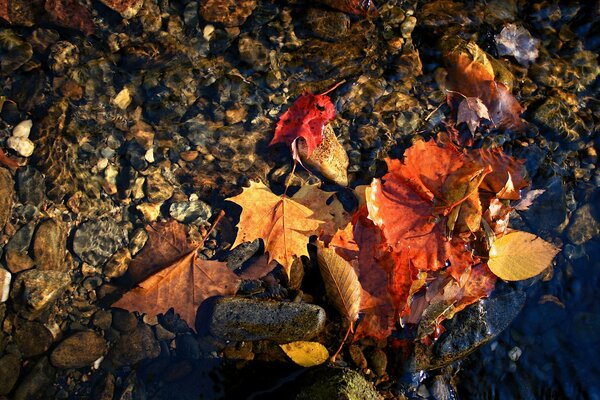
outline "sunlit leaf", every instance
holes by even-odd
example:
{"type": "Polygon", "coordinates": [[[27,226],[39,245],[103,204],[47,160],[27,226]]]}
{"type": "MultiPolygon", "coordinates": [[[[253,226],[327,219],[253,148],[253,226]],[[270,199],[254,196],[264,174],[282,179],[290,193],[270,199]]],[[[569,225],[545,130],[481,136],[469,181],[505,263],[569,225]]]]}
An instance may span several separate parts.
{"type": "Polygon", "coordinates": [[[310,367],[322,364],[329,358],[329,354],[326,348],[321,344],[317,342],[301,341],[298,341],[280,345],[280,347],[293,362],[303,367],[310,367]]]}

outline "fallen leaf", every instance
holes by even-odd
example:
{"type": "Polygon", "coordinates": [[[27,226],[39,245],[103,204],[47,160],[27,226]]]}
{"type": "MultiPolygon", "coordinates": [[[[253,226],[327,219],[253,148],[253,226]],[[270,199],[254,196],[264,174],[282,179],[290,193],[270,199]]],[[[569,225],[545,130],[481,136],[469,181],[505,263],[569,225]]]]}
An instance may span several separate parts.
{"type": "Polygon", "coordinates": [[[59,26],[79,30],[88,36],[94,33],[95,29],[95,25],[88,9],[75,0],[46,0],[44,7],[51,17],[59,26]]]}
{"type": "Polygon", "coordinates": [[[310,158],[314,150],[323,140],[323,131],[326,124],[330,121],[335,118],[336,113],[335,108],[329,97],[324,94],[315,95],[308,92],[298,98],[294,103],[280,118],[276,128],[274,136],[269,145],[277,143],[284,143],[291,147],[293,158],[300,163],[301,159],[298,152],[297,142],[299,138],[304,139],[306,144],[306,157],[310,158]]]}
{"type": "Polygon", "coordinates": [[[321,344],[317,342],[301,341],[293,342],[279,345],[280,347],[293,362],[303,367],[310,367],[322,364],[329,358],[329,354],[326,348],[321,344]]]}
{"type": "Polygon", "coordinates": [[[137,282],[137,286],[125,293],[113,306],[152,315],[163,313],[172,307],[194,330],[197,309],[204,300],[210,297],[220,295],[234,295],[240,282],[238,277],[228,269],[225,263],[197,259],[198,246],[190,243],[181,224],[170,222],[150,229],[148,241],[141,253],[131,262],[129,274],[131,279],[144,279],[137,282]]]}
{"type": "Polygon", "coordinates": [[[346,152],[343,147],[339,142],[330,124],[326,124],[323,130],[323,138],[322,143],[318,144],[310,156],[308,156],[308,144],[304,141],[299,141],[297,144],[298,153],[303,163],[314,168],[318,171],[326,178],[336,183],[341,186],[348,186],[348,181],[347,170],[349,163],[349,159],[346,152]]]}
{"type": "Polygon", "coordinates": [[[274,194],[263,183],[250,181],[250,188],[244,188],[242,194],[226,199],[241,206],[242,211],[238,225],[238,233],[233,248],[244,242],[261,238],[265,245],[265,250],[269,255],[269,262],[275,260],[281,264],[289,275],[290,269],[295,257],[308,256],[307,246],[310,236],[315,233],[323,221],[318,220],[313,217],[313,211],[299,203],[285,196],[278,196],[274,194]]]}
{"type": "Polygon", "coordinates": [[[513,281],[528,279],[539,274],[551,265],[553,259],[561,250],[550,243],[531,233],[520,231],[514,231],[503,236],[495,241],[490,251],[490,257],[488,263],[489,268],[495,275],[504,280],[513,281]]]}
{"type": "Polygon", "coordinates": [[[513,208],[518,211],[524,211],[528,210],[535,200],[538,197],[546,191],[545,189],[533,189],[535,190],[530,190],[526,192],[525,196],[516,204],[515,204],[513,208]]]}
{"type": "Polygon", "coordinates": [[[514,57],[520,64],[526,67],[530,65],[538,56],[538,47],[540,43],[540,39],[534,39],[526,29],[511,23],[506,25],[498,35],[495,35],[496,46],[498,51],[499,56],[509,55],[514,57]]]}
{"type": "Polygon", "coordinates": [[[342,204],[337,198],[335,193],[321,190],[318,185],[304,185],[290,198],[303,205],[309,209],[314,211],[312,218],[322,221],[319,227],[319,236],[326,242],[336,233],[339,228],[348,224],[350,217],[348,213],[344,209],[342,204]]]}
{"type": "Polygon", "coordinates": [[[335,252],[335,250],[326,248],[319,248],[317,253],[318,257],[318,263],[325,286],[327,296],[329,300],[340,314],[344,317],[350,326],[352,332],[352,325],[358,318],[361,296],[361,287],[356,273],[351,264],[335,252]]]}
{"type": "Polygon", "coordinates": [[[473,97],[467,97],[461,101],[458,108],[457,119],[456,123],[459,124],[463,122],[466,124],[473,135],[480,124],[480,120],[483,119],[491,120],[487,107],[479,98],[473,97]]]}
{"type": "Polygon", "coordinates": [[[520,190],[528,186],[529,182],[523,160],[516,159],[506,154],[499,148],[483,149],[475,150],[469,153],[469,159],[477,163],[482,166],[490,166],[492,171],[486,175],[480,187],[481,189],[495,194],[499,199],[516,200],[520,199],[520,190]]]}

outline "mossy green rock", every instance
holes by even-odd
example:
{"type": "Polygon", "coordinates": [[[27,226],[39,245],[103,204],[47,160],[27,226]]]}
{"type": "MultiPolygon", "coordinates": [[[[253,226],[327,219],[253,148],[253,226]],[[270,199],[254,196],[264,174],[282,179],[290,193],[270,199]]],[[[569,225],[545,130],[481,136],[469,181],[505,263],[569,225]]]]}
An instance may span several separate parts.
{"type": "Polygon", "coordinates": [[[299,400],[377,400],[383,398],[375,389],[372,383],[368,381],[361,375],[357,372],[349,369],[339,368],[320,368],[307,373],[301,383],[302,387],[294,399],[299,400]]]}

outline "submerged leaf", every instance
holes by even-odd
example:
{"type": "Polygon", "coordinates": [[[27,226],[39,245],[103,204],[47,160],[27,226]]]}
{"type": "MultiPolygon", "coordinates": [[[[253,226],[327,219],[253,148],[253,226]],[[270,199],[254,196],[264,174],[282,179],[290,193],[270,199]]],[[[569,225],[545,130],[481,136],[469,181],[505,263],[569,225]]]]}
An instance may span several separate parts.
{"type": "Polygon", "coordinates": [[[482,119],[486,119],[491,120],[488,109],[480,99],[475,97],[466,97],[460,104],[458,110],[456,123],[459,124],[463,122],[467,124],[472,134],[474,134],[482,119]]]}
{"type": "Polygon", "coordinates": [[[293,362],[303,367],[310,367],[322,364],[329,358],[329,354],[326,348],[321,343],[305,341],[298,341],[279,345],[280,347],[293,362]]]}
{"type": "Polygon", "coordinates": [[[308,145],[303,141],[298,142],[297,147],[301,160],[306,164],[314,168],[318,171],[326,178],[336,183],[341,186],[348,186],[348,181],[347,170],[349,163],[349,159],[346,152],[343,147],[339,142],[330,124],[323,128],[323,140],[314,150],[310,156],[308,156],[308,145]]]}
{"type": "Polygon", "coordinates": [[[540,43],[540,39],[534,39],[529,32],[521,26],[518,26],[514,24],[507,24],[498,35],[494,35],[499,56],[509,55],[514,56],[517,61],[522,65],[526,67],[530,65],[538,56],[538,47],[540,43]]]}
{"type": "Polygon", "coordinates": [[[512,281],[528,279],[539,274],[551,265],[553,259],[560,250],[550,243],[531,233],[520,231],[514,231],[503,236],[495,241],[490,252],[490,257],[488,263],[490,270],[501,279],[512,281]]]}
{"type": "Polygon", "coordinates": [[[334,192],[327,192],[320,189],[318,185],[311,185],[307,184],[302,186],[291,198],[293,200],[305,206],[309,209],[314,211],[312,218],[322,221],[319,227],[320,232],[318,232],[320,237],[327,239],[331,238],[336,232],[340,228],[346,225],[349,221],[350,217],[339,200],[334,192]]]}

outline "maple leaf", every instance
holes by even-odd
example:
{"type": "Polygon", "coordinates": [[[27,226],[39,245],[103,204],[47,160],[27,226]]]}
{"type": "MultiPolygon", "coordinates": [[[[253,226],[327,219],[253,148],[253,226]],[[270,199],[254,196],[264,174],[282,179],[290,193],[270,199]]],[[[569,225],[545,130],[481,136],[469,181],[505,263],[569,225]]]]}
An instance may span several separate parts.
{"type": "Polygon", "coordinates": [[[148,241],[138,256],[132,260],[128,270],[128,276],[137,286],[127,292],[111,306],[154,315],[163,313],[172,307],[190,327],[195,328],[196,312],[201,303],[207,298],[218,295],[233,295],[238,290],[239,278],[227,268],[225,263],[197,259],[197,251],[200,246],[190,242],[186,235],[185,226],[174,221],[147,227],[148,241]]]}
{"type": "Polygon", "coordinates": [[[266,251],[269,255],[269,262],[275,260],[281,264],[289,275],[290,269],[295,257],[308,256],[307,246],[310,236],[315,233],[323,221],[318,220],[313,217],[313,211],[301,204],[285,196],[278,196],[274,194],[261,182],[251,182],[249,188],[244,188],[242,194],[226,199],[241,206],[242,210],[238,226],[238,233],[233,248],[244,242],[260,238],[264,241],[266,251]]]}
{"type": "Polygon", "coordinates": [[[306,157],[309,159],[315,149],[323,140],[323,131],[326,124],[330,121],[335,118],[336,113],[335,108],[329,97],[325,94],[321,94],[315,95],[309,92],[300,96],[294,103],[280,118],[276,128],[274,136],[269,145],[277,143],[284,143],[291,146],[293,157],[296,161],[301,162],[300,156],[298,152],[297,142],[299,138],[303,138],[306,143],[306,157]]]}
{"type": "Polygon", "coordinates": [[[469,155],[469,159],[483,166],[489,165],[492,169],[491,173],[487,174],[481,184],[481,189],[495,194],[499,199],[516,200],[520,200],[520,190],[528,186],[529,182],[527,178],[527,173],[524,165],[524,161],[516,159],[507,155],[499,148],[481,149],[472,151],[469,155]]]}
{"type": "Polygon", "coordinates": [[[479,98],[473,97],[465,97],[459,105],[456,124],[459,124],[463,122],[466,123],[472,134],[474,134],[482,119],[486,119],[491,120],[488,110],[484,103],[479,98]]]}
{"type": "Polygon", "coordinates": [[[59,26],[79,30],[88,36],[94,33],[95,29],[95,25],[88,9],[75,0],[46,0],[45,5],[45,9],[59,26]]]}
{"type": "Polygon", "coordinates": [[[467,54],[459,53],[446,56],[447,66],[447,85],[449,89],[448,99],[451,107],[457,98],[478,98],[487,108],[491,121],[497,125],[516,129],[521,128],[525,125],[520,118],[523,109],[504,84],[494,81],[493,75],[490,74],[489,67],[471,59],[467,54]],[[453,95],[452,92],[459,92],[459,96],[453,95]]]}

